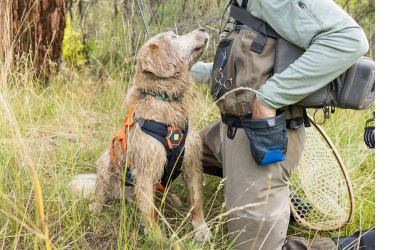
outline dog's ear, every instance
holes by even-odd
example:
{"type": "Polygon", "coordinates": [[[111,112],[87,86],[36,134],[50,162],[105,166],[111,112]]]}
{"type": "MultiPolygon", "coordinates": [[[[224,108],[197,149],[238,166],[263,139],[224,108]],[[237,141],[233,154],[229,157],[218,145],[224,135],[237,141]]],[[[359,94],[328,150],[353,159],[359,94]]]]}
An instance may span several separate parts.
{"type": "Polygon", "coordinates": [[[168,48],[163,48],[159,46],[159,45],[155,43],[150,43],[140,56],[139,61],[144,72],[149,72],[161,78],[167,78],[173,76],[176,70],[176,59],[175,59],[172,51],[168,51],[168,48]]]}

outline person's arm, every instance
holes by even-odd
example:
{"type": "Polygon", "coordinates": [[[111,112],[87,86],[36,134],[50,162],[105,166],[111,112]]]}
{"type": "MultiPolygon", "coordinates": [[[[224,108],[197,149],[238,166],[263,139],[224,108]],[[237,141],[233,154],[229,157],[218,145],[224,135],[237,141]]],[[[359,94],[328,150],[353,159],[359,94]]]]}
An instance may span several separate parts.
{"type": "Polygon", "coordinates": [[[292,64],[286,70],[279,74],[276,74],[270,78],[261,86],[259,90],[262,94],[257,94],[257,98],[264,104],[277,109],[289,105],[294,104],[304,98],[308,95],[323,87],[341,74],[357,61],[357,60],[367,52],[368,48],[368,43],[364,33],[361,29],[355,28],[350,28],[322,36],[316,39],[301,57],[292,64]]]}
{"type": "Polygon", "coordinates": [[[191,71],[191,76],[193,81],[197,83],[206,83],[210,84],[212,79],[211,78],[213,63],[206,63],[199,61],[192,66],[191,71]]]}
{"type": "MultiPolygon", "coordinates": [[[[316,1],[310,0],[295,1],[287,0],[263,0],[259,1],[249,1],[248,6],[250,12],[255,16],[269,23],[283,38],[307,50],[304,54],[284,71],[269,78],[259,89],[261,93],[257,94],[257,98],[262,104],[276,109],[293,104],[326,85],[346,70],[368,51],[369,46],[365,33],[351,17],[332,0],[320,0],[316,1]]],[[[254,104],[258,106],[259,102],[254,104]]]]}

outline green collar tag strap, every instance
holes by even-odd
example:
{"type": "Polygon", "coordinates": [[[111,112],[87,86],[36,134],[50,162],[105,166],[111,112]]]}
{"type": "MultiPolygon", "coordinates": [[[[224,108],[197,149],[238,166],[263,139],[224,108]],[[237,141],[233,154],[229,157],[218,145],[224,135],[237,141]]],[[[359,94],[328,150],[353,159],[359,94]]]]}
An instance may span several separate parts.
{"type": "Polygon", "coordinates": [[[159,99],[161,99],[167,101],[178,101],[182,100],[182,96],[178,95],[173,95],[175,96],[169,97],[167,94],[163,93],[164,94],[157,93],[150,91],[141,91],[140,93],[140,97],[143,98],[145,98],[147,94],[151,95],[159,99]]]}

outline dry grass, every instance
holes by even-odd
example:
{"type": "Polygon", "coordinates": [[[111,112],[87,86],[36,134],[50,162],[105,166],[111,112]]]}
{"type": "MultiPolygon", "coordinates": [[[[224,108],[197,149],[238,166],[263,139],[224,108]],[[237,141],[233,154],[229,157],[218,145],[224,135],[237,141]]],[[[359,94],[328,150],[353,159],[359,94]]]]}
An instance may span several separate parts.
{"type": "MultiPolygon", "coordinates": [[[[124,96],[129,85],[118,78],[109,78],[100,82],[82,72],[78,73],[65,68],[51,82],[48,87],[38,87],[26,74],[9,74],[6,82],[2,81],[0,133],[0,195],[1,199],[0,216],[0,245],[5,249],[14,248],[19,249],[44,248],[49,244],[58,249],[120,249],[133,246],[139,249],[151,249],[160,243],[155,240],[149,240],[140,230],[135,205],[128,205],[121,201],[113,201],[101,216],[95,217],[89,213],[87,201],[81,200],[71,196],[66,189],[67,182],[73,175],[81,173],[94,173],[96,160],[104,148],[108,146],[109,140],[122,123],[128,109],[124,102],[124,96]]],[[[374,151],[366,148],[362,138],[365,121],[371,117],[370,111],[338,111],[323,126],[338,149],[349,171],[352,181],[356,199],[356,215],[353,222],[341,230],[333,232],[316,232],[292,222],[289,229],[291,235],[313,237],[349,234],[359,229],[375,226],[375,200],[374,151]]],[[[201,244],[194,242],[187,212],[187,202],[181,210],[159,204],[164,220],[161,227],[170,237],[176,231],[178,241],[188,249],[226,249],[228,245],[228,237],[224,220],[223,191],[221,181],[218,177],[205,176],[204,197],[206,219],[209,223],[214,234],[213,242],[201,244]]],[[[199,130],[218,117],[218,110],[212,102],[208,86],[197,85],[198,92],[193,96],[193,111],[190,117],[199,130]]],[[[176,193],[185,201],[184,184],[178,179],[172,187],[171,191],[176,193]]]]}
{"type": "MultiPolygon", "coordinates": [[[[161,243],[151,235],[145,236],[140,227],[135,204],[128,204],[123,201],[113,201],[101,216],[92,216],[88,209],[88,202],[74,197],[68,192],[66,185],[73,175],[83,173],[95,173],[95,161],[109,144],[109,140],[120,127],[128,110],[124,100],[127,90],[131,83],[131,77],[124,67],[116,65],[102,65],[98,57],[92,57],[94,63],[88,69],[80,71],[66,67],[61,67],[60,71],[45,87],[33,79],[30,65],[23,60],[11,67],[12,54],[5,53],[0,62],[0,249],[157,249],[173,247],[178,242],[186,249],[230,249],[225,221],[226,212],[223,201],[223,185],[218,177],[205,176],[204,195],[205,214],[214,236],[211,242],[199,243],[193,240],[183,182],[179,179],[175,181],[171,191],[179,195],[185,204],[181,209],[173,208],[159,201],[157,205],[162,215],[161,228],[171,240],[161,243]],[[94,68],[101,76],[92,74],[94,68]]],[[[363,228],[369,228],[375,225],[375,151],[367,149],[362,138],[365,121],[373,116],[371,110],[361,111],[344,111],[338,110],[323,126],[340,153],[349,171],[356,199],[356,214],[352,223],[340,230],[329,232],[318,232],[300,226],[292,221],[289,228],[289,234],[309,238],[324,236],[347,235],[363,228]]],[[[195,85],[196,91],[193,95],[193,111],[190,118],[197,129],[201,129],[219,116],[218,108],[212,102],[209,87],[204,85],[195,85]]],[[[210,58],[215,50],[215,41],[205,55],[205,59],[210,58]]]]}

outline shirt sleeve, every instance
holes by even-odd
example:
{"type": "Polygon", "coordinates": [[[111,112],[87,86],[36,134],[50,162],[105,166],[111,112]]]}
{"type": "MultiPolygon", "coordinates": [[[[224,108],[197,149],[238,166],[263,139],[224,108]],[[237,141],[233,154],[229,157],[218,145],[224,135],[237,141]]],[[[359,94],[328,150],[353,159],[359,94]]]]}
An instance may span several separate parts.
{"type": "Polygon", "coordinates": [[[368,42],[362,29],[358,27],[354,27],[341,30],[340,31],[324,35],[316,39],[311,44],[302,56],[281,73],[274,75],[265,82],[260,88],[257,97],[263,103],[276,109],[289,105],[295,104],[310,94],[323,87],[344,72],[368,51],[368,42]]]}
{"type": "Polygon", "coordinates": [[[199,61],[192,66],[191,71],[191,76],[193,81],[197,83],[206,83],[210,84],[211,82],[211,76],[213,64],[212,62],[210,63],[206,63],[199,61]]]}
{"type": "Polygon", "coordinates": [[[361,27],[339,6],[332,0],[261,0],[248,2],[249,11],[255,16],[267,22],[283,37],[287,40],[307,51],[284,71],[269,78],[260,88],[257,98],[265,104],[277,109],[289,105],[297,103],[305,97],[326,85],[346,70],[368,51],[369,45],[365,34],[361,27]]]}

